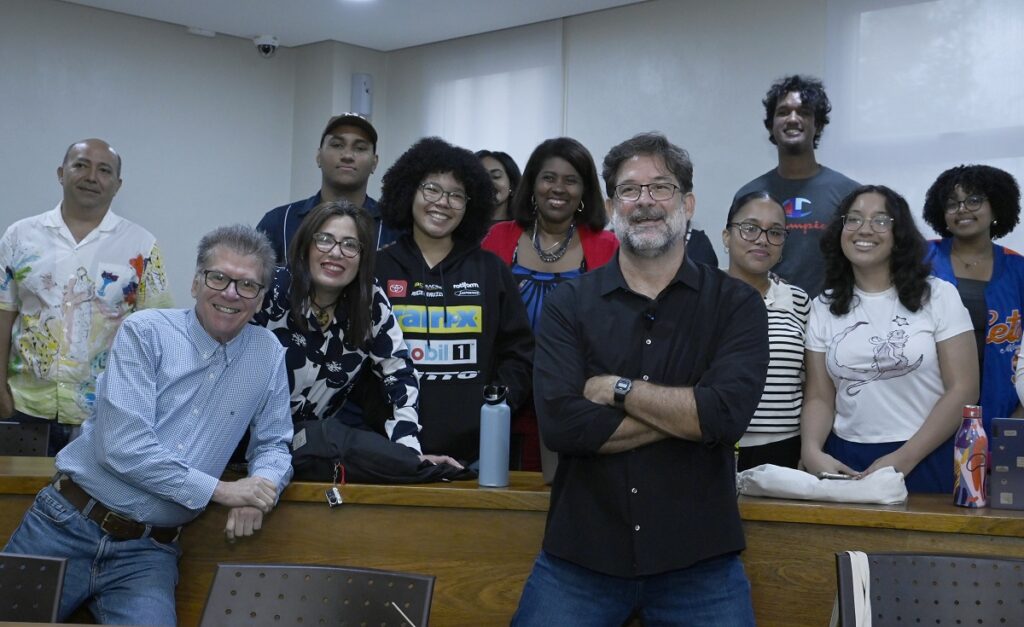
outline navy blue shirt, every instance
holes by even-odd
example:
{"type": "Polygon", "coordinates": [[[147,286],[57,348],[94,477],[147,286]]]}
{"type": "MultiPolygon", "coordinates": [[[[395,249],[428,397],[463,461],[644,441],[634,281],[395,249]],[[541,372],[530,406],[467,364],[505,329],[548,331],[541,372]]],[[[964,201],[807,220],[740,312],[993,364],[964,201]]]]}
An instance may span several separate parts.
{"type": "MultiPolygon", "coordinates": [[[[274,249],[279,265],[287,265],[287,247],[305,216],[321,202],[321,193],[319,191],[309,198],[278,207],[266,213],[256,227],[268,236],[274,249]]],[[[367,195],[362,207],[373,217],[376,228],[378,249],[396,240],[399,234],[386,227],[382,221],[377,201],[367,195]]]]}

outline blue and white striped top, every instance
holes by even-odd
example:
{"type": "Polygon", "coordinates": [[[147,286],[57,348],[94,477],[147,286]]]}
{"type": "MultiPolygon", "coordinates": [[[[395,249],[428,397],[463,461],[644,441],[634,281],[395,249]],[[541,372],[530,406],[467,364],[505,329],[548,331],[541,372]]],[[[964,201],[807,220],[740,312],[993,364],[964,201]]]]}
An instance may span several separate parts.
{"type": "Polygon", "coordinates": [[[144,524],[175,526],[189,522],[205,508],[232,453],[247,428],[253,428],[248,452],[249,474],[267,478],[283,490],[292,475],[289,445],[293,434],[283,348],[269,330],[247,324],[232,341],[222,345],[207,334],[190,308],[139,311],[125,319],[116,335],[104,374],[98,379],[96,413],[84,423],[82,433],[56,456],[56,467],[112,510],[144,524]]]}

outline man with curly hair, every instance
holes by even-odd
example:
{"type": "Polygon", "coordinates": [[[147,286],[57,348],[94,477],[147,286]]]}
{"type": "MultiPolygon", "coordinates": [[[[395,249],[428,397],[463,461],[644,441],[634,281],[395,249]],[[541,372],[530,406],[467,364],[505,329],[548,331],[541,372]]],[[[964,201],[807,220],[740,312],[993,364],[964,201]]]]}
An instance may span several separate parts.
{"type": "Polygon", "coordinates": [[[80,424],[93,412],[97,376],[103,371],[113,338],[122,320],[137,309],[169,307],[171,300],[158,246],[152,233],[110,211],[111,202],[121,186],[121,156],[106,142],[99,139],[85,139],[69,146],[56,175],[63,192],[62,201],[50,211],[14,222],[0,238],[0,265],[5,273],[0,279],[0,389],[0,420],[50,423],[48,453],[52,457],[74,436],[80,424]]]}
{"type": "Polygon", "coordinates": [[[818,163],[815,154],[825,127],[829,122],[830,103],[821,81],[813,77],[802,75],[791,75],[778,80],[772,85],[762,102],[765,108],[764,126],[769,131],[769,139],[778,149],[778,166],[740,188],[735,199],[755,191],[766,191],[783,201],[789,233],[781,260],[772,271],[787,281],[804,289],[812,299],[820,292],[823,274],[819,244],[821,234],[831,219],[839,202],[859,184],[838,172],[818,163]]]}
{"type": "Polygon", "coordinates": [[[286,264],[288,245],[303,219],[313,208],[326,201],[346,200],[365,209],[373,217],[376,228],[376,244],[378,248],[394,241],[397,235],[382,224],[377,201],[367,195],[368,180],[378,165],[377,145],[379,136],[373,125],[364,117],[355,113],[344,113],[330,118],[323,132],[316,154],[316,163],[322,173],[322,186],[312,197],[278,207],[266,213],[256,227],[270,238],[279,265],[286,264]]]}

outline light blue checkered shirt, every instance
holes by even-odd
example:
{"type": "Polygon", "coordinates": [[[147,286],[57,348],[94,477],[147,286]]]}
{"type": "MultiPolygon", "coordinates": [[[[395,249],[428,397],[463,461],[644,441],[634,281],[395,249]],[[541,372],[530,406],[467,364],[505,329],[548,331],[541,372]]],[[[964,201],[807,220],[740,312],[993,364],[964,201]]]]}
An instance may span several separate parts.
{"type": "Polygon", "coordinates": [[[189,522],[206,507],[225,467],[246,429],[252,426],[248,457],[250,473],[269,479],[283,490],[292,475],[289,445],[293,434],[283,348],[271,332],[249,324],[230,343],[220,344],[205,332],[191,309],[142,310],[126,318],[116,335],[104,374],[99,377],[95,415],[84,423],[82,434],[58,454],[55,466],[107,507],[140,523],[172,527],[189,522]]]}

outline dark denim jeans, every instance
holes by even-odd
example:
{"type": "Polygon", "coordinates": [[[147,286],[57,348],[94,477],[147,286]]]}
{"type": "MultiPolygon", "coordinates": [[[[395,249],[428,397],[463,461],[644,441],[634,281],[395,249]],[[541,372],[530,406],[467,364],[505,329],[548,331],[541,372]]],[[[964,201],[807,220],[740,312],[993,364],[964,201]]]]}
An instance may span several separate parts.
{"type": "Polygon", "coordinates": [[[702,561],[687,568],[651,576],[632,578],[613,577],[584,568],[541,551],[524,588],[517,611],[512,620],[513,627],[620,627],[634,611],[638,611],[646,627],[670,626],[715,627],[755,627],[749,583],[738,555],[726,555],[702,561]]]}

